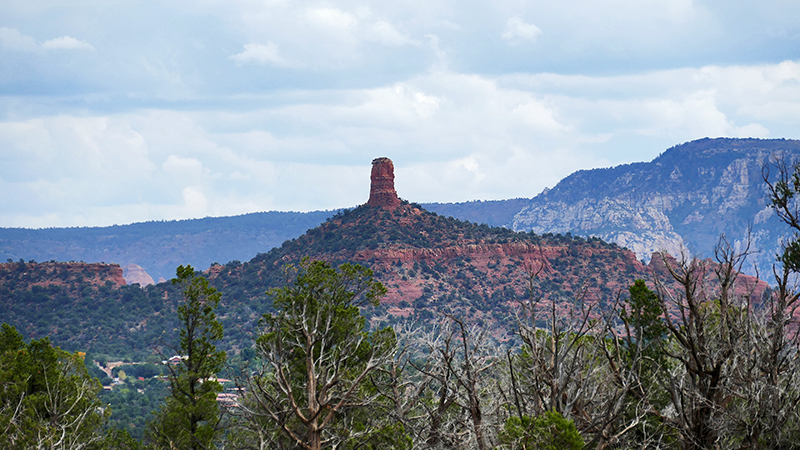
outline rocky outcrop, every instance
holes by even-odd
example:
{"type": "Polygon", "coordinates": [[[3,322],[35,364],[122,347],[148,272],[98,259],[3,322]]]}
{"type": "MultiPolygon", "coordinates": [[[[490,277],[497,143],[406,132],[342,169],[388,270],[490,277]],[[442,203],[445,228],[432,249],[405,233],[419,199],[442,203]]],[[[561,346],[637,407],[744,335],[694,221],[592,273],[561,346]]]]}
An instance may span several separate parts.
{"type": "Polygon", "coordinates": [[[770,267],[780,249],[780,240],[791,232],[769,208],[761,169],[776,158],[792,160],[800,158],[800,141],[779,139],[771,140],[747,139],[702,139],[671,148],[649,163],[636,163],[609,168],[576,172],[563,180],[554,188],[539,195],[517,214],[509,226],[515,230],[542,233],[571,233],[583,236],[595,236],[633,250],[640,259],[648,261],[653,252],[664,250],[672,254],[690,254],[705,258],[714,256],[713,249],[722,233],[732,245],[745,246],[750,227],[750,249],[755,251],[746,270],[755,273],[754,264],[762,275],[771,273],[770,267]]]}
{"type": "Polygon", "coordinates": [[[665,250],[672,254],[679,254],[684,244],[682,237],[674,230],[664,209],[663,198],[651,198],[635,201],[625,198],[613,198],[605,197],[600,199],[586,198],[573,202],[555,201],[524,209],[515,217],[512,227],[516,230],[532,231],[536,233],[570,233],[587,236],[594,236],[632,250],[639,258],[647,260],[654,251],[665,250]]]}
{"type": "Polygon", "coordinates": [[[401,202],[395,190],[394,183],[394,167],[392,162],[389,158],[383,157],[372,160],[370,196],[367,205],[377,207],[381,207],[387,209],[394,209],[398,207],[401,202]]]}
{"type": "Polygon", "coordinates": [[[34,286],[62,286],[75,283],[96,286],[105,286],[107,282],[111,282],[115,287],[126,285],[122,268],[116,264],[72,262],[46,262],[40,263],[19,261],[21,262],[0,263],[0,286],[12,282],[16,288],[25,289],[34,286]]]}
{"type": "Polygon", "coordinates": [[[155,284],[151,276],[141,267],[136,264],[130,263],[123,267],[123,276],[127,284],[130,285],[138,283],[141,286],[146,286],[155,284]]]}

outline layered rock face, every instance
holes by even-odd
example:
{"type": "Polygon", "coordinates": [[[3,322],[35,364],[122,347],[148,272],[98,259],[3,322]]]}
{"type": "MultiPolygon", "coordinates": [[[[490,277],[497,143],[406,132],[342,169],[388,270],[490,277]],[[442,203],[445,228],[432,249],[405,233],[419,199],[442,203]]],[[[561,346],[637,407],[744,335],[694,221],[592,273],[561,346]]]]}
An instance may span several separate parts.
{"type": "Polygon", "coordinates": [[[733,246],[744,250],[750,228],[750,250],[754,252],[744,270],[752,273],[754,263],[761,274],[769,274],[783,237],[791,234],[791,230],[779,220],[769,206],[762,170],[777,159],[800,160],[800,141],[787,140],[729,139],[704,139],[672,147],[650,163],[636,163],[610,168],[576,172],[563,180],[554,188],[539,195],[517,214],[510,226],[517,231],[529,230],[539,233],[571,233],[586,236],[596,236],[632,250],[643,260],[649,260],[652,252],[664,250],[674,255],[689,254],[705,258],[714,256],[713,248],[722,233],[733,246]]]}
{"type": "Polygon", "coordinates": [[[400,200],[395,190],[394,183],[394,167],[392,162],[389,158],[383,157],[372,160],[371,182],[370,195],[367,205],[372,206],[381,207],[387,209],[393,209],[400,205],[400,200]]]}

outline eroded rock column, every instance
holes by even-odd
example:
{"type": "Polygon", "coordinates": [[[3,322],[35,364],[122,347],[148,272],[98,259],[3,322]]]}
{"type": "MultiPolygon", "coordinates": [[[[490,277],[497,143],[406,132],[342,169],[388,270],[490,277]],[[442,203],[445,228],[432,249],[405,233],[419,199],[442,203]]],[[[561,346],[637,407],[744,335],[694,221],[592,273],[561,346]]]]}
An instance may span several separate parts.
{"type": "Polygon", "coordinates": [[[394,169],[392,161],[386,157],[380,157],[372,161],[371,181],[370,196],[367,205],[381,207],[389,209],[394,208],[400,205],[400,200],[395,190],[394,183],[394,169]]]}

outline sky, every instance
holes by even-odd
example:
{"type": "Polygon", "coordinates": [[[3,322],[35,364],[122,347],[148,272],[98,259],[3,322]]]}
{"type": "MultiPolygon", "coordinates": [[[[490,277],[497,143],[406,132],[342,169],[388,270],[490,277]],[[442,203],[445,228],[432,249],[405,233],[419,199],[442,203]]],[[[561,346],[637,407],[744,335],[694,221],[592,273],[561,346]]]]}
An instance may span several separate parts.
{"type": "Polygon", "coordinates": [[[800,138],[800,2],[793,0],[536,0],[414,0],[393,2],[268,0],[27,0],[0,2],[0,227],[73,227],[233,215],[261,211],[308,211],[357,206],[368,200],[371,160],[382,155],[394,160],[398,196],[417,203],[530,198],[577,170],[650,160],[674,145],[705,137],[800,138]]]}

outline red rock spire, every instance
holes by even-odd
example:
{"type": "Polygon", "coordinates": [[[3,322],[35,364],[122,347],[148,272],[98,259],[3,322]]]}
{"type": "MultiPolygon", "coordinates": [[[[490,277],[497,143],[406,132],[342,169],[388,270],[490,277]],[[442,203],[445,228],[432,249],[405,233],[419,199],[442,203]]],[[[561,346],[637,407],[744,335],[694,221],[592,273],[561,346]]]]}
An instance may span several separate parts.
{"type": "Polygon", "coordinates": [[[393,209],[400,205],[400,200],[394,188],[394,167],[392,162],[389,158],[383,157],[372,160],[371,182],[370,195],[367,205],[382,207],[386,209],[393,209]]]}

